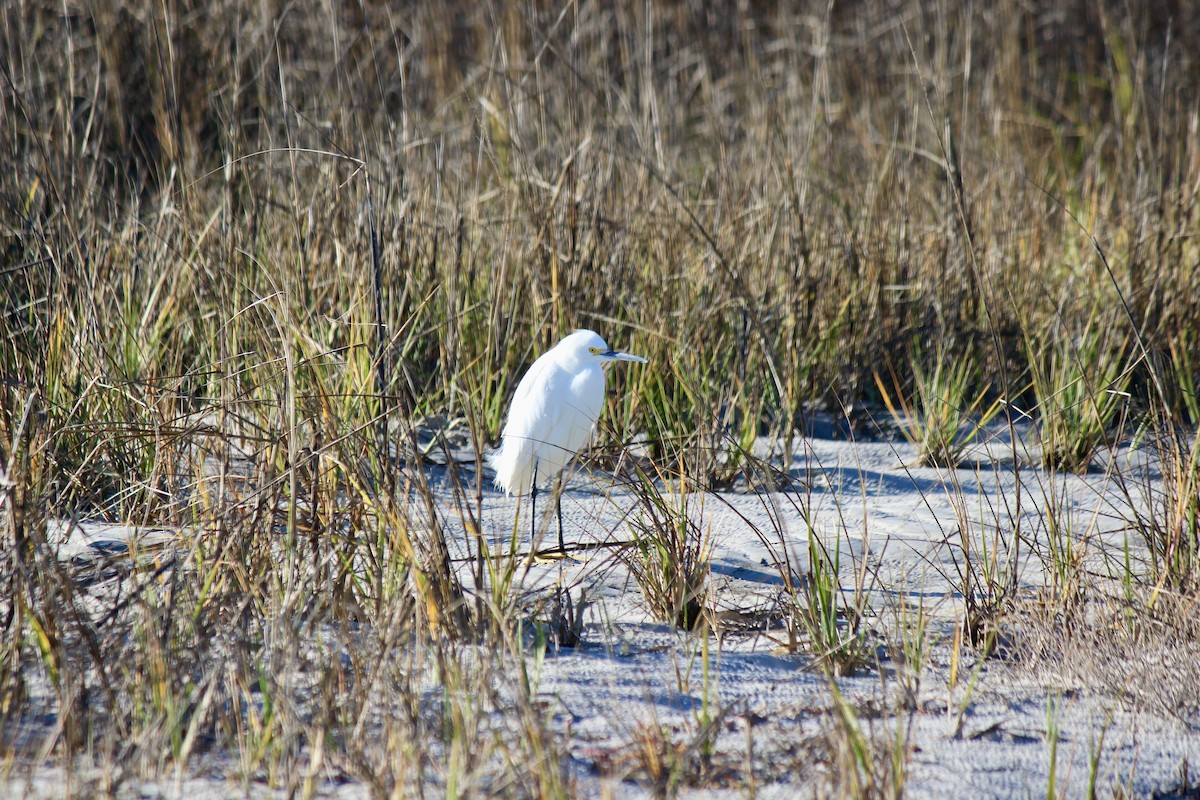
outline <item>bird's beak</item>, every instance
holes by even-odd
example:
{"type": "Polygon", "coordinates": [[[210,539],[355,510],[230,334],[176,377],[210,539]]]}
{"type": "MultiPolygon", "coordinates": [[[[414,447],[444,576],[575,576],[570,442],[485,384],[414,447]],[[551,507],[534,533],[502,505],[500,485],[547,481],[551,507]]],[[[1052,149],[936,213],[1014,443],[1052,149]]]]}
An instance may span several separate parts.
{"type": "Polygon", "coordinates": [[[615,350],[616,349],[610,349],[600,354],[602,358],[620,361],[624,361],[642,363],[647,363],[647,359],[643,357],[615,350]]]}

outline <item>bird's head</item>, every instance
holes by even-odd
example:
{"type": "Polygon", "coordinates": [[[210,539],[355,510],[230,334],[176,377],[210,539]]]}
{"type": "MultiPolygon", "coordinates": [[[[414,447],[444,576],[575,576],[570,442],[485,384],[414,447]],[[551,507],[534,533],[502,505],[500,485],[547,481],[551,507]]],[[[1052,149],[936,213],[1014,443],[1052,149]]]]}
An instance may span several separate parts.
{"type": "Polygon", "coordinates": [[[578,330],[567,337],[560,343],[559,347],[568,347],[582,361],[593,360],[602,364],[614,361],[625,361],[643,363],[648,362],[645,358],[610,348],[604,340],[595,332],[588,330],[578,330]]]}

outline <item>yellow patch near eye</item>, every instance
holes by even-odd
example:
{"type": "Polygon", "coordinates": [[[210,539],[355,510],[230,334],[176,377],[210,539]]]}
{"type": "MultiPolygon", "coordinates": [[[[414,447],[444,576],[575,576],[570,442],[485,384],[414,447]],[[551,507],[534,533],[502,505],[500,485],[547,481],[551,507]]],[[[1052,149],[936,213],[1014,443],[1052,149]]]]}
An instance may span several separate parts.
{"type": "Polygon", "coordinates": [[[592,354],[598,354],[602,352],[600,348],[594,347],[590,347],[589,350],[592,354]]]}

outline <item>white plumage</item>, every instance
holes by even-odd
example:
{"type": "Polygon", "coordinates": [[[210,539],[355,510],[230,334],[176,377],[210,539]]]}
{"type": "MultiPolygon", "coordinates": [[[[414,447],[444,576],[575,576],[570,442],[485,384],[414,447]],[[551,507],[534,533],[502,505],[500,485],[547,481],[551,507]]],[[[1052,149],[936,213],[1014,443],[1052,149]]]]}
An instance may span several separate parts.
{"type": "MultiPolygon", "coordinates": [[[[537,359],[521,379],[514,394],[502,435],[502,446],[489,456],[489,464],[495,471],[495,485],[511,495],[532,491],[536,498],[536,482],[552,481],[590,438],[602,408],[605,385],[603,364],[614,361],[632,361],[645,363],[646,359],[611,349],[600,336],[590,330],[579,330],[562,339],[557,345],[537,359]]],[[[558,543],[562,546],[561,517],[558,543]]]]}

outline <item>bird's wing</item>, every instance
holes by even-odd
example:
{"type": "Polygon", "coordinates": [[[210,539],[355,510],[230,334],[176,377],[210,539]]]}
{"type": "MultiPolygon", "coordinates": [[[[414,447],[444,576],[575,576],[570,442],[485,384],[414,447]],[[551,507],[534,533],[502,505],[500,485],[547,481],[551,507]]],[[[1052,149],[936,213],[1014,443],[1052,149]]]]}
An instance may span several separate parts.
{"type": "Polygon", "coordinates": [[[568,416],[572,424],[566,446],[574,453],[581,449],[590,439],[603,407],[604,397],[604,373],[598,366],[591,370],[569,377],[571,383],[567,401],[568,409],[561,412],[568,416]]]}
{"type": "Polygon", "coordinates": [[[559,427],[562,423],[563,397],[569,388],[570,376],[551,360],[538,359],[522,378],[513,397],[502,435],[502,445],[491,461],[497,472],[497,483],[511,493],[522,493],[528,489],[535,475],[541,481],[555,475],[573,455],[566,451],[559,427]]]}
{"type": "Polygon", "coordinates": [[[597,366],[578,373],[563,368],[555,358],[544,356],[537,359],[520,381],[513,397],[503,432],[503,444],[491,462],[497,473],[496,483],[510,492],[524,490],[532,481],[535,476],[542,481],[556,475],[589,440],[603,403],[604,383],[603,371],[597,366]]]}
{"type": "Polygon", "coordinates": [[[510,405],[507,419],[502,434],[505,438],[511,435],[526,437],[535,427],[541,427],[541,421],[549,397],[554,387],[562,378],[562,369],[544,355],[534,362],[518,384],[510,405]]]}

